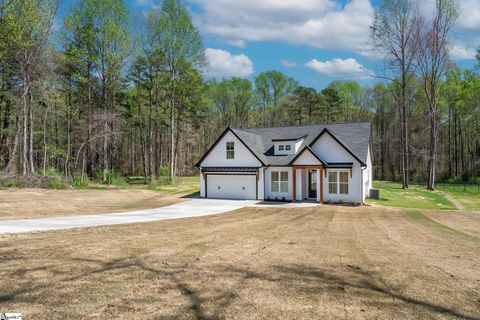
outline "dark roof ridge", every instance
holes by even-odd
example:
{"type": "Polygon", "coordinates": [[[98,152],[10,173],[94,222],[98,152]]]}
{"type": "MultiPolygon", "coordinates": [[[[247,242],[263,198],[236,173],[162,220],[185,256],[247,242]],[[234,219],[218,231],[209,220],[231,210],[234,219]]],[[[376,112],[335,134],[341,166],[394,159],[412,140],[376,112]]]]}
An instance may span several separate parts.
{"type": "Polygon", "coordinates": [[[247,131],[251,129],[263,129],[282,128],[303,127],[325,126],[336,125],[341,125],[346,124],[344,125],[353,124],[368,124],[372,125],[370,121],[356,121],[352,122],[345,122],[327,123],[309,124],[295,125],[275,126],[254,127],[250,127],[246,128],[245,127],[241,128],[237,127],[231,127],[232,129],[236,129],[240,130],[247,131]]]}

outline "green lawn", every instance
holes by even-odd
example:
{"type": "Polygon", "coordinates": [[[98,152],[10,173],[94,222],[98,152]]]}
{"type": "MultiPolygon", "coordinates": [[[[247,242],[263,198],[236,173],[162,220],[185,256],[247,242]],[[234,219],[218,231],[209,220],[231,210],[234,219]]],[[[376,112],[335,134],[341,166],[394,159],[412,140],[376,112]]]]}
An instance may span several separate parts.
{"type": "Polygon", "coordinates": [[[424,187],[418,186],[411,186],[407,189],[402,189],[400,183],[395,182],[375,181],[372,186],[380,190],[380,200],[370,199],[367,200],[368,203],[390,206],[408,208],[430,209],[451,210],[456,209],[455,205],[446,198],[445,194],[441,191],[427,191],[424,187]]]}
{"type": "Polygon", "coordinates": [[[480,211],[480,196],[479,187],[476,185],[442,185],[440,184],[436,186],[438,190],[449,195],[451,199],[452,198],[456,198],[454,199],[461,204],[465,209],[475,211],[480,211]]]}
{"type": "Polygon", "coordinates": [[[160,183],[151,183],[148,189],[161,192],[163,194],[175,195],[176,194],[192,194],[200,192],[200,180],[199,176],[191,176],[189,177],[179,177],[177,181],[171,184],[160,183]]]}
{"type": "Polygon", "coordinates": [[[152,182],[150,184],[146,184],[142,183],[142,177],[128,177],[125,181],[133,181],[133,183],[126,182],[122,184],[116,185],[108,185],[97,183],[91,183],[83,189],[103,190],[118,189],[147,189],[153,191],[157,191],[163,195],[167,195],[192,194],[200,192],[199,180],[199,176],[190,176],[188,177],[178,177],[174,183],[170,183],[164,179],[152,182]]]}

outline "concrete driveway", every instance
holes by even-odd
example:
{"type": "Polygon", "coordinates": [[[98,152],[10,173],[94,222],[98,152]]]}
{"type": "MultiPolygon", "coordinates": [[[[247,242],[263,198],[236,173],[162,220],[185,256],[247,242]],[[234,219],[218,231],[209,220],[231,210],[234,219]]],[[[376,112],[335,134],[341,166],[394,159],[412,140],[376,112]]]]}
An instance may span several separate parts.
{"type": "Polygon", "coordinates": [[[0,221],[0,234],[11,233],[17,233],[75,228],[132,223],[164,220],[212,215],[230,211],[242,208],[246,206],[254,206],[259,201],[247,200],[226,200],[204,199],[193,199],[184,202],[169,206],[153,209],[116,213],[88,215],[65,216],[35,219],[13,220],[0,221]]]}

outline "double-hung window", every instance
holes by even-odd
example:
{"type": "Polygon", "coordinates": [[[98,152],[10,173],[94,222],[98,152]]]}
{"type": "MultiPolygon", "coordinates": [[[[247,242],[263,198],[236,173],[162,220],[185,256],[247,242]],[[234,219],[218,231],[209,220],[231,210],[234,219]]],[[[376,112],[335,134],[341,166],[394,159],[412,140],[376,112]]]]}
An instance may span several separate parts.
{"type": "Polygon", "coordinates": [[[226,142],[226,155],[227,159],[234,159],[234,142],[226,142]]]}
{"type": "Polygon", "coordinates": [[[328,173],[328,188],[330,194],[348,194],[349,192],[349,173],[344,171],[334,171],[328,173]]]}
{"type": "Polygon", "coordinates": [[[271,174],[271,192],[273,192],[288,193],[288,172],[286,171],[272,171],[271,174]]]}
{"type": "Polygon", "coordinates": [[[329,193],[332,194],[337,194],[338,192],[338,172],[329,172],[328,177],[328,181],[329,193]]]}
{"type": "Polygon", "coordinates": [[[342,171],[344,172],[339,172],[339,193],[342,194],[348,194],[349,192],[349,186],[348,182],[349,174],[350,173],[342,171]]]}

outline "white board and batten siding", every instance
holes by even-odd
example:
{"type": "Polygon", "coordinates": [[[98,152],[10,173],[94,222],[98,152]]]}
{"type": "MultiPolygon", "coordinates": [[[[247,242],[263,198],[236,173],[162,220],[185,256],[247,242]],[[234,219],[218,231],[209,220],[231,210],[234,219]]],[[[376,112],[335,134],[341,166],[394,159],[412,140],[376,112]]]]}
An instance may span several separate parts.
{"type": "Polygon", "coordinates": [[[310,150],[307,149],[297,158],[293,164],[293,165],[297,166],[308,165],[322,165],[322,163],[312,154],[310,150]]]}
{"type": "MultiPolygon", "coordinates": [[[[235,199],[256,199],[258,191],[258,199],[263,199],[263,172],[260,168],[258,182],[255,173],[230,172],[226,173],[207,173],[207,183],[205,183],[204,176],[200,173],[200,197],[235,199]]],[[[261,163],[232,132],[228,131],[215,146],[201,163],[199,167],[262,167],[261,163]],[[234,159],[227,159],[226,152],[226,142],[234,142],[234,159]]]]}
{"type": "Polygon", "coordinates": [[[364,203],[365,195],[362,191],[362,172],[361,165],[349,152],[339,145],[339,143],[329,134],[325,133],[316,141],[312,148],[318,155],[328,163],[343,162],[353,162],[352,175],[350,178],[350,169],[327,169],[327,174],[323,176],[324,194],[324,201],[326,202],[330,200],[334,202],[340,202],[338,201],[364,203]],[[328,171],[344,171],[349,172],[349,179],[348,194],[330,194],[328,186],[328,171]]]}

